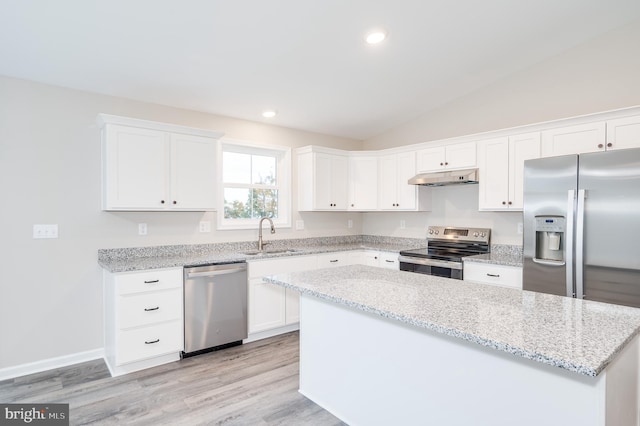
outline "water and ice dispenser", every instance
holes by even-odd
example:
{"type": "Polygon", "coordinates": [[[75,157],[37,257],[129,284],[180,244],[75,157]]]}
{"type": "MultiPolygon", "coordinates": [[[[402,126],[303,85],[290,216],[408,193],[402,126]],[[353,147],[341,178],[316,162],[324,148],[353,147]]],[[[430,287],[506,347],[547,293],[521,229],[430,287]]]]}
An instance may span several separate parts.
{"type": "Polygon", "coordinates": [[[566,224],[566,218],[561,216],[535,216],[535,233],[536,237],[535,244],[535,260],[546,261],[564,262],[564,252],[566,224]]]}

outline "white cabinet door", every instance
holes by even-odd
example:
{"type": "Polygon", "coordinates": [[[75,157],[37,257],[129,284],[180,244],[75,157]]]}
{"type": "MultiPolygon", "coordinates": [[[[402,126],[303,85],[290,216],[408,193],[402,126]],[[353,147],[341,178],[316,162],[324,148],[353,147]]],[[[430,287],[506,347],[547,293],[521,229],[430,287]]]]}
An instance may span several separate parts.
{"type": "Polygon", "coordinates": [[[509,192],[508,205],[511,210],[521,210],[523,207],[523,197],[524,161],[539,158],[541,154],[540,141],[541,136],[539,131],[526,134],[518,135],[509,137],[509,192]]]}
{"type": "Polygon", "coordinates": [[[395,210],[397,202],[397,164],[396,155],[385,155],[379,157],[379,185],[378,207],[382,210],[395,210]]]}
{"type": "Polygon", "coordinates": [[[398,153],[379,157],[379,193],[378,206],[380,210],[416,210],[417,202],[417,187],[414,185],[409,185],[408,180],[415,175],[415,152],[398,153]]]}
{"type": "Polygon", "coordinates": [[[607,121],[606,126],[607,128],[606,149],[611,150],[632,148],[636,148],[640,147],[640,116],[634,116],[620,119],[607,121]]]}
{"type": "Polygon", "coordinates": [[[575,154],[601,151],[605,151],[605,122],[596,122],[585,124],[566,127],[542,131],[541,148],[542,157],[548,157],[575,154]]]}
{"type": "Polygon", "coordinates": [[[103,131],[103,186],[103,210],[164,210],[169,204],[169,145],[164,132],[139,128],[117,125],[106,125],[103,131]]]}
{"type": "Polygon", "coordinates": [[[348,157],[344,155],[339,155],[323,152],[316,152],[312,149],[306,148],[298,154],[298,207],[300,211],[347,210],[349,177],[348,170],[348,157]]]}
{"type": "Polygon", "coordinates": [[[248,262],[249,288],[249,334],[273,329],[299,322],[299,292],[287,289],[263,282],[261,276],[292,272],[317,269],[317,258],[313,256],[297,256],[248,262]]]}
{"type": "Polygon", "coordinates": [[[447,169],[462,169],[475,167],[477,163],[476,152],[477,149],[475,141],[469,143],[455,144],[446,146],[445,159],[445,164],[447,169]]]}
{"type": "Polygon", "coordinates": [[[479,191],[479,210],[521,210],[523,206],[523,177],[524,161],[526,160],[540,157],[540,132],[533,132],[525,134],[487,140],[478,142],[478,165],[480,174],[479,191]]]}
{"type": "Polygon", "coordinates": [[[378,174],[378,160],[377,156],[356,156],[349,158],[349,165],[348,169],[349,173],[349,201],[348,210],[377,210],[378,174]]]}
{"type": "Polygon", "coordinates": [[[286,321],[285,314],[285,288],[263,282],[261,278],[251,278],[249,282],[249,333],[254,333],[278,327],[284,326],[286,321]]]}
{"type": "Polygon", "coordinates": [[[418,172],[442,171],[445,166],[445,146],[437,146],[439,147],[428,148],[418,151],[417,158],[417,168],[418,172]]]}
{"type": "Polygon", "coordinates": [[[332,209],[339,210],[346,210],[348,202],[348,181],[349,177],[348,170],[348,157],[344,156],[336,155],[332,157],[331,168],[331,172],[330,176],[331,182],[331,198],[334,205],[332,209]]]}
{"type": "Polygon", "coordinates": [[[171,208],[175,210],[189,210],[200,209],[213,210],[215,206],[215,197],[216,177],[215,162],[216,148],[215,141],[209,138],[191,135],[171,134],[171,208]]]}
{"type": "Polygon", "coordinates": [[[328,210],[333,208],[332,189],[332,180],[331,176],[332,170],[332,155],[323,153],[314,153],[314,167],[315,171],[314,182],[314,208],[322,210],[328,210]]]}
{"type": "Polygon", "coordinates": [[[396,183],[397,186],[396,209],[401,210],[415,210],[417,201],[417,186],[408,184],[408,180],[415,175],[415,152],[405,152],[396,155],[397,172],[396,183]]]}
{"type": "Polygon", "coordinates": [[[479,193],[479,210],[502,210],[508,208],[509,183],[509,141],[507,137],[488,140],[478,142],[479,193]]]}
{"type": "Polygon", "coordinates": [[[469,168],[475,167],[477,162],[476,155],[476,142],[469,142],[467,143],[455,144],[423,149],[418,151],[417,164],[417,172],[430,172],[469,168]]]}

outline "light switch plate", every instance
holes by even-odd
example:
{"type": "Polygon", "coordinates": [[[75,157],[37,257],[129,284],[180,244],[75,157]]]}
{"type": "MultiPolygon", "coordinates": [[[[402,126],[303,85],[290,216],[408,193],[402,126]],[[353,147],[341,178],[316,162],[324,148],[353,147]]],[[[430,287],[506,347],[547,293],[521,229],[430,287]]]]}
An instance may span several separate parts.
{"type": "Polygon", "coordinates": [[[400,229],[406,229],[406,221],[404,220],[400,220],[400,229]]]}
{"type": "Polygon", "coordinates": [[[347,222],[347,225],[349,229],[353,228],[353,220],[349,219],[347,222]]]}
{"type": "Polygon", "coordinates": [[[519,222],[517,226],[517,233],[519,234],[523,234],[523,223],[521,222],[519,222]]]}
{"type": "Polygon", "coordinates": [[[147,235],[147,224],[145,223],[139,223],[138,228],[138,234],[141,235],[147,235]]]}
{"type": "Polygon", "coordinates": [[[33,239],[54,239],[58,238],[58,224],[33,224],[33,239]]]}

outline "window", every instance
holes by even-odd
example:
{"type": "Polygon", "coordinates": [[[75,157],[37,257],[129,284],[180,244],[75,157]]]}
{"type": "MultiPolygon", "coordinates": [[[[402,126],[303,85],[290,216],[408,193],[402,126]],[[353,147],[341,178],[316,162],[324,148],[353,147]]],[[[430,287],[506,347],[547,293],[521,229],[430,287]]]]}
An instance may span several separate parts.
{"type": "Polygon", "coordinates": [[[221,188],[220,192],[222,209],[218,211],[218,229],[239,229],[254,228],[262,216],[270,217],[276,225],[288,227],[290,223],[290,148],[256,145],[233,141],[223,140],[220,145],[220,151],[221,188]]]}

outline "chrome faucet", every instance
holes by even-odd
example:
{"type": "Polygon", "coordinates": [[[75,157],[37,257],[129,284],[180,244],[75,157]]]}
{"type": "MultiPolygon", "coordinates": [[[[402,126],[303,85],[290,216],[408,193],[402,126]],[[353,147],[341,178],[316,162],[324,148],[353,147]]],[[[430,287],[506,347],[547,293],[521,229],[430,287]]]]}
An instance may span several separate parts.
{"type": "Polygon", "coordinates": [[[275,228],[273,222],[270,218],[266,217],[262,217],[260,220],[259,225],[258,249],[258,251],[262,251],[263,250],[265,245],[270,243],[264,242],[263,241],[262,233],[263,223],[264,220],[268,220],[270,224],[270,230],[271,234],[275,234],[275,228]]]}

